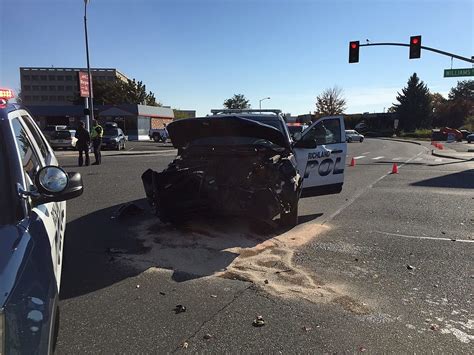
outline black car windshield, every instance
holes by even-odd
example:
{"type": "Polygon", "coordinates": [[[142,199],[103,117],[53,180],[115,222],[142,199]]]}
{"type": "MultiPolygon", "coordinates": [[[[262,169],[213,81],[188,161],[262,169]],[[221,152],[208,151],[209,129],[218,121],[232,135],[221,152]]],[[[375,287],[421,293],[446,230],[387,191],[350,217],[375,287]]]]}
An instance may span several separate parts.
{"type": "Polygon", "coordinates": [[[119,134],[119,133],[118,129],[106,129],[104,132],[104,136],[118,136],[119,134]]]}
{"type": "Polygon", "coordinates": [[[11,185],[9,181],[8,173],[8,166],[7,157],[4,144],[5,140],[2,132],[0,130],[0,225],[8,224],[11,220],[12,214],[11,212],[13,204],[11,202],[11,193],[10,189],[11,185]]]}

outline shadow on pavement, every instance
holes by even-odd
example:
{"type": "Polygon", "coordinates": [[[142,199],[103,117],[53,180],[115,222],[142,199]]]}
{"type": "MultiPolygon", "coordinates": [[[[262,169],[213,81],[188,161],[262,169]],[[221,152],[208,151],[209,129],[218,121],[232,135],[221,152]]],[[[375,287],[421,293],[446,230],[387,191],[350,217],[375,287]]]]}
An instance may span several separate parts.
{"type": "Polygon", "coordinates": [[[463,171],[451,174],[428,179],[419,181],[411,184],[413,186],[434,187],[455,188],[470,189],[474,189],[474,168],[469,170],[463,171]]]}
{"type": "MultiPolygon", "coordinates": [[[[126,278],[133,277],[152,267],[173,270],[173,280],[180,282],[211,275],[226,269],[239,254],[231,251],[235,248],[252,248],[282,232],[254,222],[240,218],[216,218],[212,220],[202,220],[189,222],[186,226],[176,227],[162,223],[157,217],[152,214],[145,198],[132,202],[145,210],[139,215],[118,219],[113,217],[122,204],[94,212],[67,223],[64,251],[64,262],[62,274],[61,299],[67,299],[89,293],[112,285],[126,278]]],[[[302,216],[302,221],[313,220],[321,215],[302,216]]]]}

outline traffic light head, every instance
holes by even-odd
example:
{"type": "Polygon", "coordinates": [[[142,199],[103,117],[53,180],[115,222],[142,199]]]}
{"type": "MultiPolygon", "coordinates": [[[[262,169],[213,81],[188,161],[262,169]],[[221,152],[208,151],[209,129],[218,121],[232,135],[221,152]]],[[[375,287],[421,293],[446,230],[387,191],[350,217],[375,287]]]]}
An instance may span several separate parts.
{"type": "Polygon", "coordinates": [[[417,36],[411,36],[410,39],[410,45],[409,58],[412,59],[416,59],[421,57],[421,35],[417,36]]]}
{"type": "Polygon", "coordinates": [[[359,62],[359,41],[351,41],[349,44],[349,63],[355,63],[359,62]]]}

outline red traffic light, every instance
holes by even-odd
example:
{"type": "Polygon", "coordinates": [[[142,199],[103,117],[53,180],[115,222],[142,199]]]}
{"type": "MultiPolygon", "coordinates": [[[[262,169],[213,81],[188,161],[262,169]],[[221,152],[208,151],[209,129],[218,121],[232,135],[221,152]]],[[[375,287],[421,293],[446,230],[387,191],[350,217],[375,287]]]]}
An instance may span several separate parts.
{"type": "Polygon", "coordinates": [[[355,63],[359,62],[359,41],[351,41],[349,44],[349,63],[355,63]]]}
{"type": "Polygon", "coordinates": [[[417,35],[419,36],[411,36],[410,39],[410,45],[409,58],[412,59],[416,59],[421,57],[421,35],[417,35]]]}
{"type": "Polygon", "coordinates": [[[356,49],[358,46],[358,44],[354,42],[351,42],[351,47],[352,49],[356,49]]]}
{"type": "Polygon", "coordinates": [[[418,44],[419,40],[417,37],[413,37],[415,38],[412,38],[412,44],[416,44],[414,45],[418,44]]]}

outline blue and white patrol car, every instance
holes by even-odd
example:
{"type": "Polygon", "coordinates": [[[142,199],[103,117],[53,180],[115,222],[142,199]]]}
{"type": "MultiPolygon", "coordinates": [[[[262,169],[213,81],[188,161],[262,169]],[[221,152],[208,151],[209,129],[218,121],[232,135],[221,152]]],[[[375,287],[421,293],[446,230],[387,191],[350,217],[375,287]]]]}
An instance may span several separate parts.
{"type": "Polygon", "coordinates": [[[17,104],[9,104],[7,100],[13,96],[12,90],[0,89],[0,354],[20,353],[43,354],[52,353],[58,324],[58,297],[60,286],[66,215],[66,200],[79,196],[83,191],[81,175],[77,173],[67,173],[58,166],[58,162],[50,146],[27,110],[17,104]]]}

